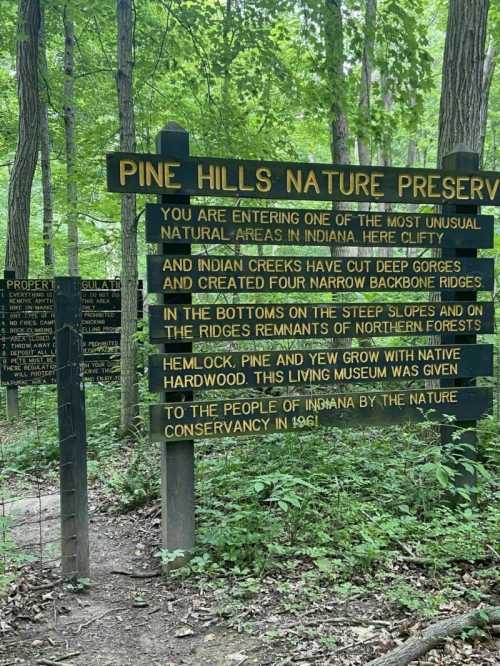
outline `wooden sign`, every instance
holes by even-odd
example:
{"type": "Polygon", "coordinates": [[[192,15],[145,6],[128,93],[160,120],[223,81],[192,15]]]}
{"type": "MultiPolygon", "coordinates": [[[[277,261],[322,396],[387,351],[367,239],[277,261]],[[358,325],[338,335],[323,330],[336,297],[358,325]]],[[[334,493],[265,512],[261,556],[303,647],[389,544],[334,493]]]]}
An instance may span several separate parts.
{"type": "Polygon", "coordinates": [[[356,212],[335,210],[262,208],[155,204],[147,203],[146,208],[146,241],[154,243],[180,244],[184,243],[297,245],[306,246],[372,246],[488,248],[493,246],[494,217],[490,216],[444,215],[434,213],[356,212]]]}
{"type": "MultiPolygon", "coordinates": [[[[2,384],[23,386],[56,383],[55,356],[54,281],[47,279],[0,279],[0,379],[2,384]]],[[[82,305],[81,328],[83,335],[84,369],[85,380],[94,382],[119,380],[120,327],[121,323],[121,280],[83,279],[81,283],[81,299],[82,305]]],[[[138,318],[142,317],[143,298],[141,280],[138,284],[138,318]]]]}
{"type": "Polygon", "coordinates": [[[451,290],[474,291],[489,290],[493,289],[494,269],[493,260],[488,259],[392,258],[388,259],[358,258],[296,257],[202,256],[149,255],[147,259],[148,281],[148,291],[155,293],[190,292],[194,293],[225,292],[295,292],[300,291],[311,292],[330,291],[339,292],[362,291],[442,291],[451,290]]]}
{"type": "MultiPolygon", "coordinates": [[[[13,359],[3,359],[0,368],[1,379],[3,385],[30,386],[56,383],[56,370],[55,355],[13,359]]],[[[83,372],[86,381],[95,383],[102,382],[119,381],[120,373],[119,358],[113,358],[106,354],[102,355],[97,354],[85,356],[83,372]]]]}
{"type": "Polygon", "coordinates": [[[284,303],[244,303],[232,305],[218,304],[171,305],[167,306],[149,305],[149,319],[150,341],[156,344],[177,340],[207,341],[226,340],[253,340],[327,338],[341,337],[346,338],[490,333],[494,333],[494,302],[463,301],[459,302],[365,303],[347,304],[315,303],[284,303]]]}
{"type": "Polygon", "coordinates": [[[294,430],[307,430],[329,425],[337,427],[348,424],[363,425],[392,424],[413,421],[422,421],[431,410],[432,421],[438,421],[453,417],[463,420],[477,420],[492,409],[492,390],[487,388],[451,388],[445,389],[376,392],[370,391],[331,394],[327,393],[308,396],[294,396],[275,398],[253,398],[229,400],[183,402],[160,404],[150,406],[150,421],[151,437],[153,441],[179,441],[197,438],[219,438],[229,436],[252,436],[294,430]]]}
{"type": "Polygon", "coordinates": [[[380,167],[246,160],[205,157],[190,157],[184,160],[162,155],[117,152],[107,154],[107,188],[109,192],[222,197],[315,200],[332,201],[387,202],[415,204],[455,202],[482,205],[500,205],[500,173],[380,167]]]}
{"type": "MultiPolygon", "coordinates": [[[[0,340],[0,356],[12,359],[15,358],[25,358],[29,361],[30,357],[45,356],[55,355],[55,344],[53,331],[49,334],[17,335],[0,340]]],[[[83,350],[84,354],[100,353],[119,354],[120,350],[120,334],[115,332],[109,333],[92,333],[83,333],[83,350]]]]}
{"type": "Polygon", "coordinates": [[[332,384],[345,382],[417,380],[422,379],[444,379],[480,376],[491,376],[493,372],[493,345],[439,345],[438,346],[353,348],[347,349],[313,349],[309,350],[245,352],[220,352],[185,354],[158,354],[149,356],[149,386],[151,391],[165,391],[276,387],[332,384]]]}

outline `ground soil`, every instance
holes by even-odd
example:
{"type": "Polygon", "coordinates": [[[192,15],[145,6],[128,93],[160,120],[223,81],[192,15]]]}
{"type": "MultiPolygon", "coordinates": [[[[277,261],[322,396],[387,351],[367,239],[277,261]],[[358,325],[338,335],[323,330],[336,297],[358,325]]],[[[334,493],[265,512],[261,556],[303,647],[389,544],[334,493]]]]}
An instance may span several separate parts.
{"type": "MultiPolygon", "coordinates": [[[[381,593],[357,593],[348,597],[336,596],[327,586],[319,593],[311,594],[294,574],[261,579],[258,591],[245,594],[229,580],[203,582],[176,578],[153,577],[137,579],[114,571],[150,571],[159,565],[153,555],[158,546],[159,516],[153,507],[122,515],[103,505],[97,496],[91,496],[91,588],[78,594],[57,581],[59,574],[57,560],[41,571],[36,563],[23,568],[0,601],[0,666],[19,664],[57,664],[83,666],[245,666],[252,664],[278,666],[360,665],[385,652],[423,625],[416,617],[388,605],[381,593]]],[[[488,636],[471,644],[458,639],[426,656],[419,664],[455,666],[462,664],[481,666],[500,663],[498,638],[488,636]]],[[[41,502],[45,517],[57,517],[58,503],[48,496],[41,502]]],[[[57,538],[58,520],[44,523],[44,538],[57,538]]],[[[27,544],[36,535],[36,524],[18,530],[27,544]]],[[[36,506],[29,503],[11,509],[31,517],[36,506]]],[[[461,608],[443,608],[440,618],[472,607],[464,602],[461,608]]]]}

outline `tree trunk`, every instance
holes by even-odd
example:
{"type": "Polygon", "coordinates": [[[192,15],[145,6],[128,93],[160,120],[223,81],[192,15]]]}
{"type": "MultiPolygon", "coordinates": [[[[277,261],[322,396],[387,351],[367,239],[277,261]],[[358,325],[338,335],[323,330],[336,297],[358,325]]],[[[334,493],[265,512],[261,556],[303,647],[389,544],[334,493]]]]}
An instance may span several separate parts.
{"type": "MultiPolygon", "coordinates": [[[[329,124],[331,140],[331,155],[333,164],[350,164],[349,137],[348,123],[346,112],[346,82],[344,72],[344,52],[342,6],[342,0],[324,0],[324,33],[326,66],[331,98],[329,109],[329,124]]],[[[332,246],[330,251],[332,256],[353,256],[357,255],[357,249],[332,246]]],[[[334,345],[347,347],[351,345],[351,338],[333,340],[334,345]]],[[[331,208],[337,208],[334,201],[331,208]]]]}
{"type": "MultiPolygon", "coordinates": [[[[359,99],[359,111],[357,136],[358,158],[360,165],[371,165],[372,161],[370,133],[371,113],[371,104],[370,100],[372,79],[373,57],[376,29],[377,0],[365,0],[365,11],[364,44],[362,57],[359,99]]],[[[358,256],[372,256],[373,252],[371,248],[362,246],[357,249],[358,256]]],[[[366,211],[370,210],[370,204],[363,202],[357,205],[358,209],[366,211]]]]}
{"type": "Polygon", "coordinates": [[[66,3],[63,12],[63,18],[65,42],[64,63],[63,116],[64,115],[66,163],[66,190],[68,253],[68,271],[70,276],[75,276],[79,274],[78,246],[78,232],[77,189],[75,168],[76,160],[76,148],[74,136],[75,124],[74,77],[74,24],[69,15],[69,8],[66,3]]]}
{"type": "MultiPolygon", "coordinates": [[[[392,129],[387,125],[390,125],[387,116],[384,120],[385,127],[382,132],[382,142],[380,147],[381,161],[381,165],[385,167],[392,167],[392,129]]],[[[381,89],[383,100],[384,113],[388,116],[392,112],[393,100],[391,91],[389,88],[386,74],[382,72],[380,79],[381,89]]],[[[388,247],[383,247],[379,249],[379,256],[384,257],[388,257],[392,256],[392,248],[388,247]]],[[[380,210],[383,212],[388,212],[392,210],[392,205],[389,203],[380,203],[380,210]]]]}
{"type": "Polygon", "coordinates": [[[371,113],[370,95],[372,79],[373,57],[376,29],[377,0],[365,0],[365,19],[364,42],[363,54],[362,58],[359,103],[359,120],[357,141],[359,162],[360,165],[371,165],[370,129],[371,113]]]}
{"type": "Polygon", "coordinates": [[[44,10],[42,6],[41,11],[41,21],[39,39],[39,73],[40,79],[39,83],[40,137],[40,154],[43,200],[43,224],[42,231],[44,251],[44,265],[50,275],[54,276],[53,220],[53,200],[51,166],[51,150],[48,117],[48,98],[49,94],[44,21],[44,10]]]}
{"type": "Polygon", "coordinates": [[[461,143],[466,151],[480,152],[481,146],[481,104],[483,89],[483,78],[485,54],[485,43],[489,0],[450,0],[444,55],[439,124],[439,136],[437,164],[441,168],[443,157],[453,151],[461,143]]]}
{"type": "Polygon", "coordinates": [[[8,221],[5,268],[16,272],[16,277],[27,277],[29,270],[29,232],[31,189],[38,155],[39,135],[38,65],[38,43],[40,24],[40,9],[39,0],[19,0],[18,13],[18,37],[16,53],[17,91],[19,107],[18,136],[15,156],[9,184],[8,201],[8,221]]]}
{"type": "Polygon", "coordinates": [[[496,64],[496,58],[497,54],[496,49],[493,43],[490,43],[486,55],[484,63],[483,80],[481,100],[480,121],[480,157],[481,165],[483,165],[484,159],[484,148],[486,135],[489,100],[490,91],[496,64]]]}
{"type": "Polygon", "coordinates": [[[326,61],[331,97],[331,102],[329,112],[329,120],[331,139],[331,148],[332,162],[338,164],[350,164],[350,155],[348,143],[348,125],[346,111],[346,84],[344,72],[344,52],[342,6],[342,0],[324,0],[324,16],[325,50],[326,61]]]}
{"type": "MultiPolygon", "coordinates": [[[[134,338],[137,328],[137,284],[138,278],[137,255],[137,223],[135,194],[122,195],[121,206],[121,295],[122,299],[121,334],[121,428],[123,432],[131,432],[138,414],[138,397],[136,368],[137,346],[134,338]]],[[[118,110],[120,129],[120,150],[133,153],[136,149],[135,125],[133,96],[133,11],[132,0],[117,0],[117,53],[118,67],[116,77],[118,100],[118,110]]]]}
{"type": "MultiPolygon", "coordinates": [[[[458,149],[465,152],[480,152],[481,118],[481,107],[485,53],[485,45],[489,0],[450,0],[443,62],[439,125],[439,137],[437,159],[437,166],[441,169],[443,157],[458,149]]],[[[429,297],[430,302],[439,302],[441,298],[440,292],[432,292],[429,297]]],[[[440,344],[440,336],[430,336],[429,344],[440,344]]],[[[425,383],[428,388],[434,388],[439,384],[435,379],[425,383]]],[[[432,256],[441,256],[443,252],[439,249],[432,249],[432,256]]]]}
{"type": "Polygon", "coordinates": [[[443,620],[429,626],[418,635],[411,638],[387,654],[369,662],[367,666],[404,666],[417,659],[442,643],[448,638],[460,635],[464,631],[476,627],[483,627],[500,622],[500,607],[489,607],[480,610],[476,610],[454,617],[443,620]]]}

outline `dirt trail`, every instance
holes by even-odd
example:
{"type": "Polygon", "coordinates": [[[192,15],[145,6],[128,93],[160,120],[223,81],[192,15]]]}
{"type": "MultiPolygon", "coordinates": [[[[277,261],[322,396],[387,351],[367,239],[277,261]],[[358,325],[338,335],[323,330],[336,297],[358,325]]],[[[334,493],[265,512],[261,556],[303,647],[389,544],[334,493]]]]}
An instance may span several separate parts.
{"type": "MultiPolygon", "coordinates": [[[[81,666],[284,666],[361,666],[392,647],[415,626],[415,618],[388,607],[382,594],[356,595],[350,599],[339,598],[326,586],[320,596],[310,595],[302,580],[286,575],[261,580],[261,589],[242,600],[229,585],[198,585],[178,579],[148,578],[138,579],[111,573],[115,570],[152,570],[158,561],[151,557],[157,547],[159,519],[147,512],[126,514],[94,513],[91,522],[91,546],[92,586],[86,593],[76,594],[60,585],[33,593],[22,582],[12,588],[10,600],[0,599],[0,666],[11,666],[15,664],[81,666]],[[37,597],[28,603],[23,602],[24,597],[37,597]]],[[[437,651],[421,663],[445,666],[498,664],[498,640],[493,639],[473,647],[460,641],[452,642],[442,651],[437,651]]],[[[47,577],[56,575],[53,570],[47,577]]]]}

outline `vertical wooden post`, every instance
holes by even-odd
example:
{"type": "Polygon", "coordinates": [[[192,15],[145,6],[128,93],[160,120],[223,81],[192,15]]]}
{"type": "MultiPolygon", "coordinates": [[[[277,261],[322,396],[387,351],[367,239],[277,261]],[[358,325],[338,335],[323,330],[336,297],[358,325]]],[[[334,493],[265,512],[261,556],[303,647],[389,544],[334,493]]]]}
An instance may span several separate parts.
{"type": "MultiPolygon", "coordinates": [[[[441,441],[443,445],[453,443],[452,453],[474,462],[477,458],[477,437],[475,429],[477,425],[477,421],[458,421],[451,425],[442,425],[441,430],[441,441]],[[455,439],[457,428],[468,429],[455,439]]],[[[479,170],[479,154],[468,151],[466,146],[458,145],[453,152],[443,158],[442,167],[447,170],[463,170],[470,173],[479,170]]],[[[455,490],[465,489],[473,491],[477,482],[476,474],[460,464],[454,465],[452,461],[450,465],[455,469],[456,474],[454,482],[455,490]]],[[[477,301],[477,292],[456,291],[454,292],[443,292],[441,296],[442,301],[477,301]]],[[[449,335],[441,336],[441,344],[475,344],[477,340],[476,335],[472,334],[464,335],[449,335]]],[[[442,258],[477,258],[477,249],[455,249],[447,248],[442,250],[442,258]]],[[[479,214],[479,207],[472,205],[448,205],[443,206],[443,213],[450,214],[457,213],[475,215],[479,214]]],[[[440,385],[444,388],[466,386],[476,386],[476,381],[473,377],[462,379],[441,380],[440,385]]],[[[464,498],[455,493],[451,498],[451,503],[455,505],[463,502],[464,498]]]]}
{"type": "Polygon", "coordinates": [[[82,354],[80,277],[57,277],[54,281],[54,306],[56,361],[60,455],[61,542],[62,572],[64,578],[89,578],[88,498],[87,489],[85,396],[82,378],[82,354]]]}
{"type": "MultiPolygon", "coordinates": [[[[7,419],[10,420],[19,418],[20,414],[19,403],[19,390],[17,386],[8,386],[6,389],[6,409],[7,419]]],[[[15,271],[11,270],[4,270],[4,280],[15,279],[15,271]]],[[[9,318],[9,305],[7,300],[5,304],[4,316],[9,318]]]]}
{"type": "MultiPolygon", "coordinates": [[[[180,567],[187,561],[194,546],[195,534],[194,477],[194,442],[190,440],[170,443],[161,442],[161,520],[162,548],[169,551],[182,550],[184,555],[175,559],[166,566],[167,570],[180,567]]],[[[184,159],[189,156],[189,133],[175,122],[169,122],[157,137],[157,151],[161,154],[167,154],[170,158],[184,159]]],[[[180,244],[163,243],[159,249],[160,254],[191,255],[191,247],[190,243],[180,244]]],[[[176,343],[160,345],[160,351],[166,353],[192,352],[192,343],[176,343]]],[[[173,402],[193,400],[193,394],[190,390],[174,393],[162,394],[161,398],[163,402],[173,402]]],[[[191,294],[178,293],[163,296],[163,304],[191,304],[191,294]]],[[[189,204],[190,200],[189,196],[161,195],[158,201],[163,204],[189,204]]]]}

